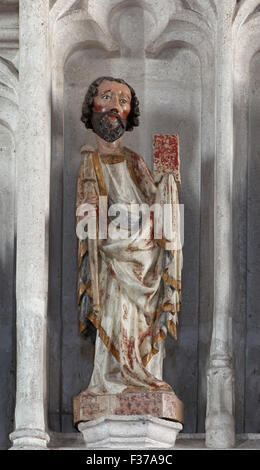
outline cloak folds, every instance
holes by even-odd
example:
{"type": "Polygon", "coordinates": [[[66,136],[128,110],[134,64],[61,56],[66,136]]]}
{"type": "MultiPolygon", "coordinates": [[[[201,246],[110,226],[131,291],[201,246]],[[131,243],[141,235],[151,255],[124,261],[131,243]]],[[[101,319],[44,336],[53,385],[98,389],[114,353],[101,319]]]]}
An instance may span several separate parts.
{"type": "Polygon", "coordinates": [[[108,208],[119,203],[126,213],[120,228],[120,238],[116,237],[117,227],[116,218],[108,216],[109,228],[107,238],[98,240],[98,280],[100,300],[100,312],[93,312],[91,273],[89,265],[88,240],[79,240],[78,251],[78,264],[79,268],[77,300],[79,308],[79,329],[82,336],[94,335],[94,328],[98,331],[95,349],[95,360],[93,373],[88,389],[94,393],[113,393],[140,389],[165,390],[173,390],[162,379],[162,360],[157,358],[163,355],[162,341],[168,332],[177,340],[178,314],[181,302],[181,286],[182,252],[180,240],[180,218],[178,204],[178,192],[174,177],[170,174],[163,175],[160,181],[156,186],[152,175],[142,158],[127,148],[123,148],[121,155],[100,155],[96,152],[82,148],[83,159],[79,170],[77,192],[77,208],[82,204],[91,202],[95,196],[107,196],[108,208]],[[142,235],[139,224],[139,213],[133,212],[133,205],[147,204],[150,208],[154,203],[171,205],[172,214],[171,221],[178,240],[173,243],[165,238],[155,238],[153,215],[142,219],[142,235]],[[129,217],[136,222],[136,230],[130,230],[129,217]]]}

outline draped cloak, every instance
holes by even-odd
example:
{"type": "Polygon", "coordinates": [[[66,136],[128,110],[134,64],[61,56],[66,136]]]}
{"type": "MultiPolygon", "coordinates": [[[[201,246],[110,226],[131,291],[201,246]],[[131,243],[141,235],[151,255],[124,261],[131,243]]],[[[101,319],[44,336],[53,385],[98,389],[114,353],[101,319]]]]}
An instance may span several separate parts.
{"type": "MultiPolygon", "coordinates": [[[[156,239],[154,233],[154,219],[151,215],[144,223],[143,228],[145,235],[140,236],[140,229],[130,232],[127,216],[124,230],[127,237],[119,238],[112,236],[117,222],[109,217],[110,229],[107,238],[98,240],[98,280],[100,300],[100,312],[93,312],[92,290],[88,251],[88,239],[78,241],[78,264],[79,268],[77,301],[79,308],[79,331],[85,337],[95,328],[98,334],[96,339],[94,368],[88,390],[97,394],[136,391],[141,389],[156,390],[172,390],[170,386],[162,380],[162,344],[168,332],[177,340],[178,313],[181,302],[181,285],[182,253],[180,241],[174,243],[174,250],[171,241],[164,238],[156,239]]],[[[172,221],[176,235],[180,237],[180,223],[178,203],[178,192],[174,177],[170,174],[162,176],[161,180],[157,185],[142,157],[124,147],[119,155],[99,155],[97,151],[82,148],[83,159],[78,173],[77,196],[77,208],[82,204],[91,202],[93,195],[107,196],[108,208],[115,204],[122,204],[127,210],[127,214],[134,218],[137,214],[131,214],[131,204],[172,204],[172,221]]]]}

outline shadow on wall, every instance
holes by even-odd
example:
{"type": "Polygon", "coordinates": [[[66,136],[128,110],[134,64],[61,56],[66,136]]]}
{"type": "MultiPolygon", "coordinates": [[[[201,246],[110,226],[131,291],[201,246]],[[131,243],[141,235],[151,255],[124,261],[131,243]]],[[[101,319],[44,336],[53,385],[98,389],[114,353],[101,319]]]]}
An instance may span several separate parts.
{"type": "MultiPolygon", "coordinates": [[[[144,57],[144,38],[135,36],[133,43],[129,40],[135,28],[133,21],[141,9],[135,8],[124,17],[117,30],[121,57],[110,57],[102,47],[75,50],[67,61],[63,76],[58,78],[65,81],[64,98],[64,114],[53,113],[53,139],[63,141],[57,152],[55,141],[52,156],[51,188],[50,287],[49,331],[50,349],[49,412],[51,429],[64,432],[72,432],[72,397],[87,387],[93,364],[93,347],[78,337],[75,297],[77,274],[77,242],[75,232],[75,202],[77,174],[80,162],[80,147],[85,143],[92,144],[94,140],[90,132],[85,130],[80,121],[81,106],[88,85],[96,78],[103,75],[121,76],[133,86],[140,100],[141,116],[141,126],[126,137],[125,145],[141,154],[151,169],[152,133],[180,133],[182,182],[180,193],[181,202],[185,204],[185,236],[183,282],[184,299],[180,317],[179,339],[177,343],[169,338],[165,366],[165,380],[172,384],[179,398],[184,402],[186,413],[185,432],[202,432],[205,418],[206,398],[206,365],[211,337],[212,295],[209,287],[212,283],[212,242],[213,160],[212,155],[204,154],[202,159],[201,139],[207,142],[206,130],[201,136],[202,114],[201,66],[193,50],[184,47],[184,43],[178,42],[177,46],[161,52],[156,59],[144,57]],[[64,130],[62,125],[64,115],[64,130]]],[[[153,21],[146,12],[147,24],[153,21]]],[[[210,121],[210,114],[206,105],[206,116],[210,121]]],[[[138,25],[144,21],[138,17],[138,25]]]]}
{"type": "Polygon", "coordinates": [[[15,393],[15,377],[16,373],[15,360],[16,356],[15,325],[15,311],[14,288],[14,247],[9,247],[5,249],[5,260],[0,259],[0,283],[1,287],[0,306],[0,381],[1,385],[0,390],[0,449],[5,449],[9,448],[11,444],[8,436],[14,429],[15,393]]]}
{"type": "Polygon", "coordinates": [[[0,212],[0,222],[1,226],[0,237],[0,341],[0,443],[0,449],[6,449],[10,447],[9,435],[14,429],[15,387],[15,359],[16,355],[15,326],[15,251],[16,242],[15,236],[14,181],[14,154],[12,152],[10,135],[6,128],[0,126],[0,159],[1,163],[0,186],[0,197],[1,201],[0,212]]]}
{"type": "Polygon", "coordinates": [[[260,318],[259,314],[260,294],[259,288],[260,274],[259,258],[260,254],[260,193],[259,189],[260,167],[260,136],[259,132],[260,120],[260,51],[252,57],[249,73],[249,81],[245,80],[247,74],[243,69],[244,77],[240,77],[235,90],[234,114],[235,132],[233,207],[233,266],[233,353],[236,382],[236,432],[241,433],[260,433],[260,409],[259,405],[260,375],[259,359],[260,353],[260,318]]]}

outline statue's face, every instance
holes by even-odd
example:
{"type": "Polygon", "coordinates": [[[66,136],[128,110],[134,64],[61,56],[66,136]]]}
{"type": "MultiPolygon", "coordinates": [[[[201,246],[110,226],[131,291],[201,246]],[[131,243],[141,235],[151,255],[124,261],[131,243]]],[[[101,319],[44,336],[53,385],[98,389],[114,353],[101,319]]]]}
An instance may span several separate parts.
{"type": "Polygon", "coordinates": [[[112,142],[120,138],[124,133],[126,128],[127,118],[131,109],[131,91],[126,85],[113,81],[104,80],[98,87],[98,94],[94,98],[92,112],[93,110],[92,121],[93,129],[95,133],[108,142],[112,142]]]}

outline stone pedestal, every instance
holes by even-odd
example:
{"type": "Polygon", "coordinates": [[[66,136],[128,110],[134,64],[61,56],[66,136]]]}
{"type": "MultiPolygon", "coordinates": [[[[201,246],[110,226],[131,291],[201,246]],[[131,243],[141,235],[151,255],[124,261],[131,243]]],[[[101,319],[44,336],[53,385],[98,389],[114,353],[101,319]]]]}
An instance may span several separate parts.
{"type": "Polygon", "coordinates": [[[174,393],[166,392],[151,392],[147,391],[136,393],[129,393],[96,395],[92,394],[85,390],[74,398],[74,422],[78,429],[82,433],[87,449],[172,449],[175,444],[176,437],[182,429],[183,417],[183,404],[174,393]]]}
{"type": "Polygon", "coordinates": [[[121,416],[150,415],[159,418],[163,418],[183,423],[184,411],[183,404],[173,392],[150,392],[148,391],[136,393],[126,393],[114,394],[95,395],[85,390],[75,397],[73,402],[74,414],[74,424],[76,425],[81,422],[99,419],[105,416],[121,416]]]}
{"type": "Polygon", "coordinates": [[[147,449],[173,449],[175,444],[176,437],[183,427],[181,423],[166,420],[154,417],[150,415],[120,416],[107,416],[88,422],[82,422],[78,424],[78,428],[82,433],[85,443],[87,449],[101,450],[116,449],[130,449],[128,450],[138,449],[142,450],[147,449]]]}

